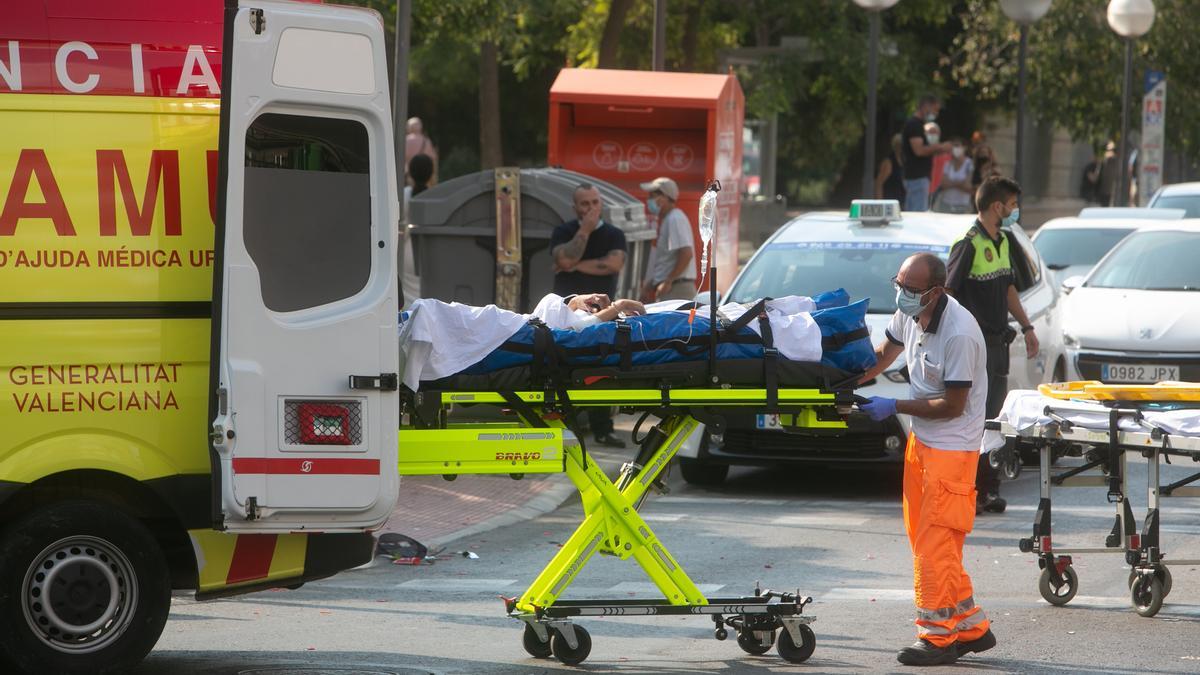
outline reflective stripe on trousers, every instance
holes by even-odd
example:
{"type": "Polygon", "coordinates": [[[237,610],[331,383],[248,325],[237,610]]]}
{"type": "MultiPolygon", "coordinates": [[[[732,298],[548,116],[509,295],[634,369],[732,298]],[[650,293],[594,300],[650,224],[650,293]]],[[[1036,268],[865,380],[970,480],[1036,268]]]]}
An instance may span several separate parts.
{"type": "Polygon", "coordinates": [[[910,434],[906,450],[904,474],[904,520],[914,559],[914,588],[916,596],[918,636],[941,648],[957,641],[971,641],[979,638],[989,629],[989,623],[983,611],[975,604],[971,581],[962,566],[962,551],[966,534],[972,529],[975,513],[975,475],[979,449],[959,451],[937,449],[926,446],[910,434]]]}

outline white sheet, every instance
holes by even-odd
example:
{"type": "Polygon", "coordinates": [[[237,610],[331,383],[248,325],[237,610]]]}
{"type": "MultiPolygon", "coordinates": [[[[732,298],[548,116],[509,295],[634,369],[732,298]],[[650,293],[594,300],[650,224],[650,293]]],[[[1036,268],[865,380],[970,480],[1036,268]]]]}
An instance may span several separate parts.
{"type": "MultiPolygon", "coordinates": [[[[531,315],[523,315],[490,305],[481,307],[424,299],[413,301],[407,320],[401,322],[399,343],[403,384],[415,391],[422,380],[433,380],[453,375],[481,360],[519,330],[533,315],[551,328],[579,330],[597,322],[595,317],[583,312],[571,311],[557,294],[549,294],[541,300],[531,315]]],[[[822,354],[820,329],[809,313],[816,308],[810,297],[788,296],[769,301],[766,308],[776,347],[785,358],[798,361],[820,362],[822,354]]],[[[733,321],[747,310],[741,305],[731,303],[722,306],[719,311],[733,321]]],[[[647,312],[677,311],[680,302],[676,300],[647,305],[647,312]]],[[[708,307],[697,309],[697,315],[708,317],[708,307]]],[[[758,321],[751,321],[748,327],[759,333],[758,321]]]]}
{"type": "MultiPolygon", "coordinates": [[[[1002,409],[997,419],[1010,425],[1021,434],[1030,433],[1036,426],[1054,421],[1043,413],[1047,405],[1057,415],[1080,427],[1106,431],[1109,427],[1109,408],[1101,403],[1088,401],[1060,400],[1045,396],[1034,390],[1015,390],[1008,393],[1002,409]]],[[[1144,409],[1143,416],[1147,422],[1172,435],[1195,437],[1200,437],[1200,410],[1192,409],[1161,411],[1144,409]]],[[[1127,431],[1147,431],[1146,427],[1133,421],[1128,415],[1119,420],[1120,429],[1127,431]]],[[[984,447],[989,448],[1003,445],[1003,439],[997,431],[985,432],[984,447]]]]}

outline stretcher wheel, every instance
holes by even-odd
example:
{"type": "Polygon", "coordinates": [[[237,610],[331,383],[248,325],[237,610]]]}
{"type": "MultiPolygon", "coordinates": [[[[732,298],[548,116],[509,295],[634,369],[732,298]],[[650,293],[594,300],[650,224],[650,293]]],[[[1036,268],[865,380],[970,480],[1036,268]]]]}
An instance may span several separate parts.
{"type": "Polygon", "coordinates": [[[1076,595],[1078,588],[1078,576],[1073,567],[1067,566],[1061,571],[1065,582],[1055,589],[1051,580],[1051,570],[1047,568],[1042,570],[1038,585],[1040,594],[1049,603],[1056,606],[1063,606],[1070,602],[1076,595]]]}
{"type": "Polygon", "coordinates": [[[785,629],[780,634],[776,646],[779,656],[790,663],[801,663],[807,660],[814,653],[816,640],[814,631],[807,624],[802,624],[797,627],[803,641],[800,645],[796,645],[789,631],[785,629]]]}
{"type": "MultiPolygon", "coordinates": [[[[1163,591],[1163,598],[1168,597],[1172,589],[1173,582],[1169,567],[1162,565],[1155,570],[1155,576],[1162,581],[1163,591]]],[[[1139,575],[1136,569],[1130,572],[1127,583],[1127,585],[1131,590],[1134,583],[1139,575]]]]}
{"type": "Polygon", "coordinates": [[[717,486],[724,482],[728,474],[729,465],[704,462],[696,459],[681,457],[679,459],[681,472],[685,481],[693,485],[706,486],[717,486]]]}
{"type": "Polygon", "coordinates": [[[1001,470],[1004,476],[1010,480],[1015,480],[1020,476],[1022,469],[1022,461],[1018,451],[1015,450],[1003,458],[1001,470]]]}
{"type": "Polygon", "coordinates": [[[552,654],[551,640],[542,642],[537,633],[530,625],[526,624],[524,630],[522,641],[523,647],[528,654],[536,658],[549,658],[552,654]]]}
{"type": "Polygon", "coordinates": [[[1131,600],[1137,614],[1143,617],[1154,617],[1161,608],[1165,595],[1163,591],[1163,584],[1157,575],[1144,575],[1135,581],[1131,589],[1131,600]]]}
{"type": "Polygon", "coordinates": [[[590,634],[581,626],[575,625],[574,628],[578,644],[576,648],[571,648],[566,639],[558,629],[554,630],[551,642],[551,648],[554,656],[567,665],[577,665],[585,660],[589,656],[592,645],[590,634]]]}
{"type": "Polygon", "coordinates": [[[765,646],[762,640],[755,636],[753,630],[740,631],[737,638],[737,645],[745,652],[752,655],[762,655],[767,653],[771,648],[775,641],[776,637],[774,630],[770,631],[769,638],[765,646]]]}

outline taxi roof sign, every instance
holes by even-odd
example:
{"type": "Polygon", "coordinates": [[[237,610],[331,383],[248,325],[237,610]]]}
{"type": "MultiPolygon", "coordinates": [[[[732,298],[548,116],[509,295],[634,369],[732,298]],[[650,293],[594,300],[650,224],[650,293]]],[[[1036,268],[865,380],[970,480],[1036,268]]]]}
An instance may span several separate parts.
{"type": "Polygon", "coordinates": [[[849,218],[860,222],[864,225],[873,226],[884,226],[893,221],[901,220],[901,211],[899,201],[891,200],[856,199],[852,201],[849,218]]]}

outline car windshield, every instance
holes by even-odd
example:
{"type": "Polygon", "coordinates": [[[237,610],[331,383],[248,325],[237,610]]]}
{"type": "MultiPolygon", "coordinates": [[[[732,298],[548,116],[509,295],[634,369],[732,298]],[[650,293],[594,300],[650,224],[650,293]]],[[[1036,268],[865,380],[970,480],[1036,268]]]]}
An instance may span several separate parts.
{"type": "Polygon", "coordinates": [[[1200,265],[1195,264],[1200,258],[1200,232],[1159,231],[1133,233],[1096,268],[1085,285],[1089,287],[1138,289],[1143,290],[1200,290],[1200,265]]]}
{"type": "Polygon", "coordinates": [[[729,297],[732,302],[749,302],[764,297],[780,297],[790,295],[811,295],[843,287],[854,301],[870,297],[869,312],[892,314],[895,310],[895,291],[891,281],[906,258],[918,252],[932,252],[944,259],[948,258],[949,247],[889,242],[788,242],[769,244],[743,272],[729,297]]]}
{"type": "Polygon", "coordinates": [[[1200,195],[1178,195],[1174,196],[1161,196],[1150,205],[1154,208],[1169,208],[1182,209],[1186,211],[1185,218],[1200,218],[1200,195]]]}
{"type": "Polygon", "coordinates": [[[1050,229],[1040,232],[1034,241],[1034,246],[1047,265],[1052,269],[1064,269],[1069,266],[1082,265],[1093,265],[1134,229],[1132,228],[1111,229],[1107,228],[1065,228],[1063,229],[1050,229]]]}

